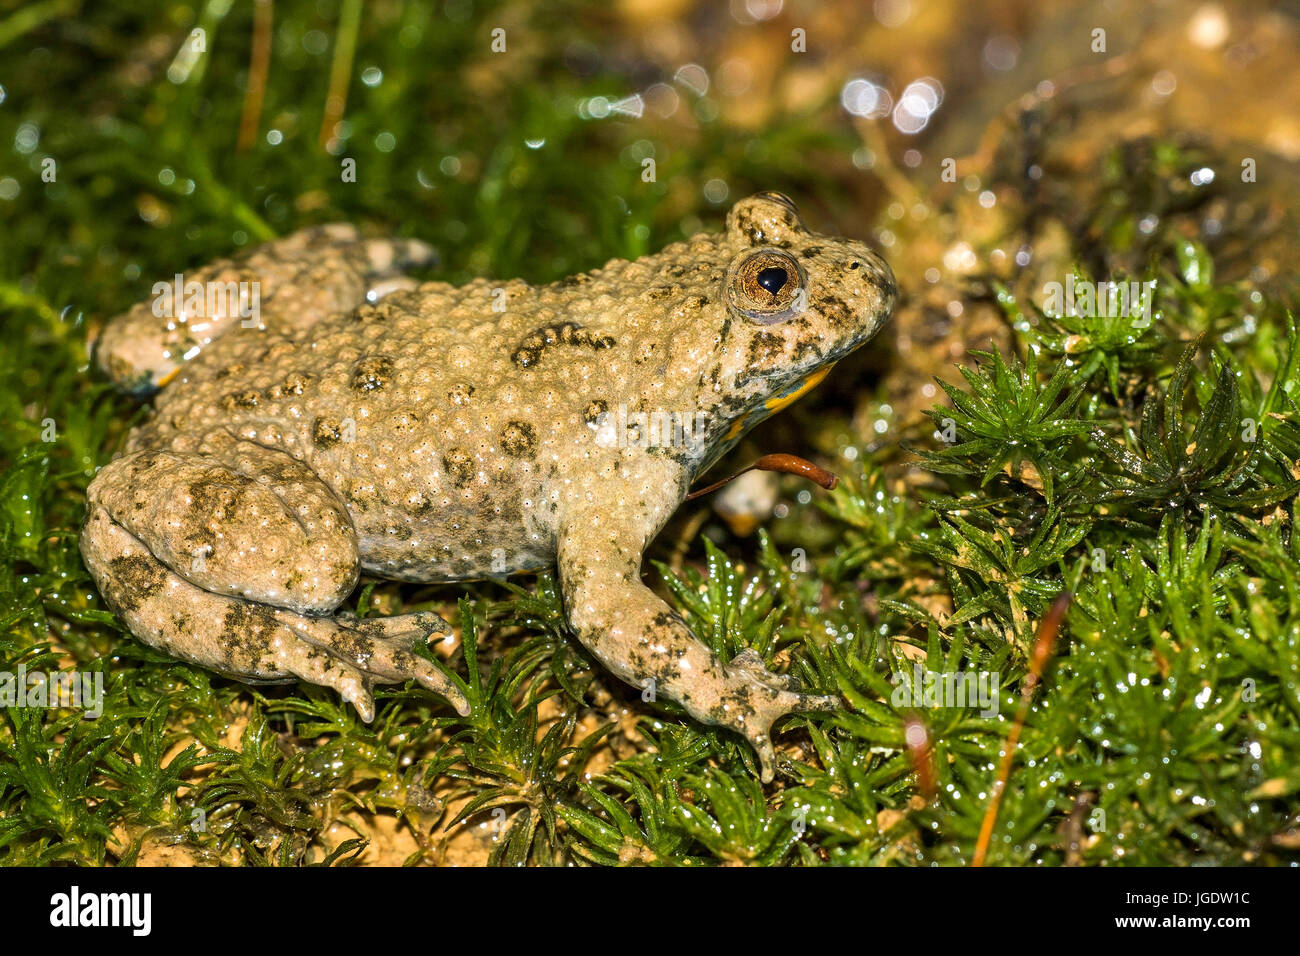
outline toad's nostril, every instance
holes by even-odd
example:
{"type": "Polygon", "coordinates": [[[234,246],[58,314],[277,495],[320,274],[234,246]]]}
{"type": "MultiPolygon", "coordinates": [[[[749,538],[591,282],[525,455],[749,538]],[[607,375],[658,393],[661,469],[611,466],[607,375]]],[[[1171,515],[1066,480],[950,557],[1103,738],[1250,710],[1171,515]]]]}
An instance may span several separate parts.
{"type": "Polygon", "coordinates": [[[775,296],[784,286],[788,279],[786,270],[776,267],[768,267],[760,271],[756,277],[758,284],[770,294],[775,296]]]}

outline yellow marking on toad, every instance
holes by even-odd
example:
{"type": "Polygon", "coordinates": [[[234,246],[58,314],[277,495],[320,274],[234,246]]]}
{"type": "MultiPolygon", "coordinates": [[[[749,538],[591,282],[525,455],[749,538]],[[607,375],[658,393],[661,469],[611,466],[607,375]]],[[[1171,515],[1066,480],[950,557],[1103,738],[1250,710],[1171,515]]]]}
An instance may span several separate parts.
{"type": "Polygon", "coordinates": [[[785,395],[772,398],[765,403],[765,407],[771,415],[783,409],[794,402],[816,386],[828,375],[833,365],[827,365],[808,376],[792,391],[785,395]]]}
{"type": "Polygon", "coordinates": [[[767,400],[761,413],[756,412],[737,420],[731,427],[723,441],[729,441],[738,437],[747,426],[767,417],[785,408],[797,400],[821,382],[833,367],[833,363],[810,374],[788,392],[767,400]]]}
{"type": "Polygon", "coordinates": [[[175,379],[181,370],[179,366],[157,382],[156,387],[160,389],[164,387],[173,380],[175,379]]]}

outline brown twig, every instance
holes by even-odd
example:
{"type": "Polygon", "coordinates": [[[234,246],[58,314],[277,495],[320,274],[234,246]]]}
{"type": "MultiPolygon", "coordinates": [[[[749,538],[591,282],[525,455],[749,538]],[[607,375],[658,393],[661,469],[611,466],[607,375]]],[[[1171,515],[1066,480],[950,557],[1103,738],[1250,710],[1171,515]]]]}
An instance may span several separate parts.
{"type": "Polygon", "coordinates": [[[335,40],[334,54],[332,60],[329,87],[319,137],[320,146],[327,151],[334,136],[334,132],[345,112],[349,82],[357,41],[362,9],[362,0],[343,0],[340,12],[340,21],[335,40]]]}
{"type": "Polygon", "coordinates": [[[274,0],[255,0],[253,29],[247,89],[244,100],[236,149],[242,153],[251,148],[256,139],[268,78],[270,57],[274,0]]]}
{"type": "Polygon", "coordinates": [[[982,821],[972,862],[973,867],[982,867],[986,858],[1004,791],[1008,782],[1013,761],[1023,727],[1026,721],[1033,693],[1044,671],[1072,598],[1070,592],[1063,592],[1054,602],[1039,624],[1029,661],[1029,672],[1021,688],[1021,702],[1009,733],[1004,743],[1002,758],[997,778],[992,786],[990,801],[982,821]]]}
{"type": "Polygon", "coordinates": [[[927,804],[933,799],[937,791],[933,755],[928,724],[918,715],[909,715],[904,721],[904,737],[910,761],[916,774],[918,789],[927,804]]]}

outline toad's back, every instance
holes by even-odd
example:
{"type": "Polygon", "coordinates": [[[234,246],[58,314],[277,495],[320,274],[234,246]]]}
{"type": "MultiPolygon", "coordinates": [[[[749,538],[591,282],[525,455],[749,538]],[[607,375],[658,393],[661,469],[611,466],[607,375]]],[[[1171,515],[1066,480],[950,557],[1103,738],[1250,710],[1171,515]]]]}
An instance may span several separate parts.
{"type": "Polygon", "coordinates": [[[595,372],[593,357],[606,344],[527,311],[492,312],[493,287],[521,293],[523,289],[476,283],[454,290],[440,284],[394,293],[378,303],[327,317],[305,331],[234,330],[212,343],[157,396],[155,415],[130,436],[127,452],[158,447],[185,453],[202,451],[218,433],[289,453],[325,481],[351,511],[366,567],[389,576],[422,580],[478,576],[497,568],[537,567],[554,560],[552,536],[542,508],[543,486],[575,442],[585,438],[581,383],[595,372]],[[563,361],[541,361],[553,348],[564,351],[563,361]]]}
{"type": "MultiPolygon", "coordinates": [[[[721,236],[699,236],[632,263],[615,259],[601,268],[544,286],[478,279],[458,288],[445,283],[411,284],[368,304],[355,301],[372,281],[354,282],[319,301],[302,302],[312,283],[280,281],[261,314],[262,327],[246,328],[232,319],[202,343],[190,338],[167,343],[172,353],[191,348],[195,354],[166,375],[152,418],[129,437],[126,452],[162,448],[183,454],[201,453],[230,437],[289,455],[312,470],[347,507],[356,529],[364,568],[388,577],[441,581],[552,564],[559,483],[570,493],[587,480],[598,424],[621,407],[637,412],[667,409],[691,416],[705,408],[720,422],[740,414],[717,386],[716,357],[730,320],[719,291],[732,250],[721,236]]],[[[129,337],[130,321],[117,320],[104,334],[116,348],[100,364],[137,369],[121,357],[164,352],[166,348],[130,349],[150,336],[158,322],[145,314],[129,337]]],[[[701,459],[672,448],[652,450],[678,459],[688,470],[701,459]]],[[[634,480],[638,462],[626,454],[613,466],[634,480]]],[[[312,254],[336,261],[337,253],[329,246],[312,254]]],[[[328,284],[337,277],[313,272],[311,278],[328,284]]],[[[386,265],[400,258],[396,253],[379,257],[386,265]]]]}

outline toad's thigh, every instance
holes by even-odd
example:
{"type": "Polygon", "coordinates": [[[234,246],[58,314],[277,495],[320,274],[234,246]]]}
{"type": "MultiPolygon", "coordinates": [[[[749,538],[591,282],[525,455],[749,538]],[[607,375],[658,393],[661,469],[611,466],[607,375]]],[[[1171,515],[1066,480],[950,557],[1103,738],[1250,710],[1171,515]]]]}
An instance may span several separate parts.
{"type": "Polygon", "coordinates": [[[87,491],[90,516],[102,511],[112,522],[141,543],[162,564],[192,584],[212,592],[307,613],[331,612],[354,589],[359,572],[358,545],[349,513],[332,491],[303,465],[287,455],[244,442],[229,442],[211,455],[149,450],[118,459],[102,469],[87,491]]]}

